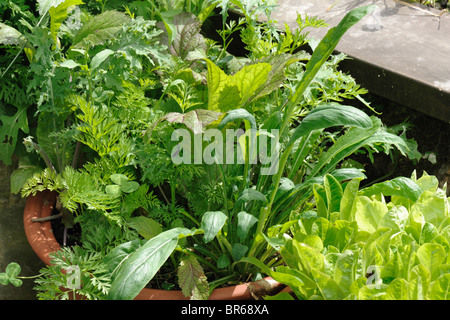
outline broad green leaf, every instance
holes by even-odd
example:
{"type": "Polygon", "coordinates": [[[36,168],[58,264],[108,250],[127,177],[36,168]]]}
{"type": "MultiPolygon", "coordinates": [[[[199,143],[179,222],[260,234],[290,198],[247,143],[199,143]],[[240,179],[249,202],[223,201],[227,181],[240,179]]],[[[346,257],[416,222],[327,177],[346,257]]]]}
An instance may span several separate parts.
{"type": "Polygon", "coordinates": [[[198,110],[193,110],[186,113],[177,113],[175,112],[169,113],[160,120],[166,120],[171,123],[181,123],[191,130],[194,134],[198,134],[203,133],[206,127],[207,126],[215,121],[219,120],[223,113],[208,110],[200,109],[196,109],[198,110]]]}
{"type": "Polygon", "coordinates": [[[408,283],[405,279],[401,278],[396,278],[389,284],[386,290],[385,300],[408,300],[408,287],[409,287],[408,283]]]}
{"type": "Polygon", "coordinates": [[[134,252],[141,246],[147,242],[142,239],[137,239],[135,240],[129,241],[121,244],[113,248],[105,257],[103,261],[108,267],[114,278],[115,274],[115,271],[119,270],[123,262],[127,260],[125,259],[134,252]]]}
{"type": "Polygon", "coordinates": [[[420,196],[416,203],[412,204],[411,211],[413,213],[420,212],[423,216],[426,222],[431,223],[437,227],[439,227],[446,217],[448,213],[448,201],[445,192],[441,189],[435,192],[429,191],[424,191],[420,196]]]}
{"type": "Polygon", "coordinates": [[[12,161],[11,157],[16,147],[18,140],[19,129],[20,130],[28,134],[29,130],[26,109],[27,107],[24,105],[18,107],[14,115],[10,116],[6,115],[7,114],[0,115],[0,160],[6,165],[11,165],[12,161]]]}
{"type": "Polygon", "coordinates": [[[105,192],[110,195],[115,196],[117,197],[121,195],[121,189],[119,185],[107,185],[105,188],[105,192]]]}
{"type": "Polygon", "coordinates": [[[136,297],[139,293],[152,278],[169,257],[178,244],[178,240],[180,236],[188,236],[194,234],[191,230],[184,228],[174,228],[159,234],[148,241],[131,254],[125,257],[111,285],[108,298],[114,300],[130,300],[136,297]]]}
{"type": "Polygon", "coordinates": [[[193,255],[188,255],[186,258],[182,259],[177,272],[178,279],[178,283],[183,293],[187,297],[191,297],[191,300],[207,300],[209,295],[209,286],[205,275],[203,269],[197,260],[193,255]]]}
{"type": "Polygon", "coordinates": [[[368,115],[359,109],[349,106],[341,105],[337,103],[326,103],[318,106],[311,111],[307,115],[300,124],[294,131],[289,142],[291,144],[301,137],[306,135],[315,130],[336,126],[353,126],[366,129],[372,128],[373,125],[372,121],[368,115]]]}
{"type": "Polygon", "coordinates": [[[358,264],[359,255],[357,251],[345,250],[338,258],[335,265],[334,270],[334,279],[346,296],[350,293],[351,286],[356,279],[362,276],[362,272],[361,268],[358,264]]]}
{"type": "Polygon", "coordinates": [[[335,143],[324,153],[320,157],[318,161],[309,176],[313,178],[322,172],[322,174],[333,171],[340,162],[352,154],[357,150],[366,145],[366,139],[370,137],[378,130],[381,125],[381,121],[378,118],[374,117],[371,119],[372,123],[372,128],[363,128],[355,126],[349,128],[347,132],[339,137],[335,143]]]}
{"type": "Polygon", "coordinates": [[[150,218],[143,216],[139,216],[137,217],[133,217],[128,221],[128,225],[132,228],[136,230],[141,236],[148,240],[159,234],[163,231],[161,224],[154,220],[150,218]]]}
{"type": "Polygon", "coordinates": [[[269,63],[261,63],[245,66],[234,75],[228,75],[211,61],[206,59],[208,69],[207,74],[208,96],[208,109],[212,110],[225,112],[230,110],[244,107],[248,100],[255,91],[266,82],[269,71],[270,73],[271,67],[269,63]]]}
{"type": "Polygon", "coordinates": [[[240,201],[247,202],[252,200],[266,202],[267,200],[265,196],[260,191],[253,189],[244,189],[241,194],[237,201],[240,201]]]}
{"type": "Polygon", "coordinates": [[[115,52],[109,49],[104,49],[96,54],[92,59],[91,61],[90,68],[93,70],[97,69],[109,56],[115,53],[115,52]]]}
{"type": "Polygon", "coordinates": [[[417,251],[417,256],[419,260],[421,265],[425,266],[429,270],[432,277],[433,277],[435,272],[439,266],[446,262],[446,253],[444,248],[442,245],[435,243],[424,243],[417,251]]]}
{"type": "Polygon", "coordinates": [[[316,284],[324,300],[340,300],[345,299],[346,295],[340,286],[336,282],[333,278],[326,274],[312,267],[311,273],[316,284]]]}
{"type": "Polygon", "coordinates": [[[378,183],[371,186],[367,188],[361,189],[361,194],[367,196],[377,195],[392,196],[396,195],[404,197],[409,199],[415,202],[418,200],[423,191],[412,179],[404,177],[396,177],[396,178],[378,183]]]}
{"type": "Polygon", "coordinates": [[[430,294],[429,298],[432,300],[450,300],[450,274],[447,273],[442,275],[434,281],[431,287],[430,294]]]}
{"type": "Polygon", "coordinates": [[[409,213],[407,209],[405,207],[401,206],[394,206],[388,210],[386,214],[384,214],[380,221],[379,226],[383,227],[387,227],[390,228],[395,231],[403,231],[408,223],[409,217],[409,213]]]}
{"type": "Polygon", "coordinates": [[[341,185],[337,180],[336,178],[329,174],[326,174],[324,178],[324,187],[326,191],[327,201],[328,210],[329,214],[340,211],[340,202],[342,198],[343,194],[343,191],[341,185]]]}
{"type": "Polygon", "coordinates": [[[378,228],[381,220],[384,215],[388,212],[388,208],[386,204],[382,202],[374,200],[374,201],[370,200],[368,197],[362,196],[357,199],[355,207],[355,221],[357,221],[358,227],[362,230],[371,233],[375,232],[378,228]]]}
{"type": "Polygon", "coordinates": [[[75,36],[72,45],[74,48],[81,49],[87,49],[93,46],[104,43],[106,41],[115,37],[117,33],[121,30],[123,25],[129,21],[130,17],[124,13],[118,11],[110,10],[94,16],[90,20],[85,23],[75,36]]]}
{"type": "Polygon", "coordinates": [[[121,191],[127,193],[131,193],[139,189],[140,186],[138,182],[136,181],[128,181],[120,186],[121,191]]]}
{"type": "Polygon", "coordinates": [[[234,261],[238,261],[247,253],[248,249],[249,248],[245,245],[238,243],[234,243],[232,247],[232,256],[234,260],[234,261]]]}
{"type": "Polygon", "coordinates": [[[64,67],[67,68],[72,69],[78,66],[80,66],[80,64],[71,59],[70,59],[63,61],[60,65],[60,67],[64,67]]]}
{"type": "Polygon", "coordinates": [[[427,294],[431,280],[430,272],[428,268],[421,264],[414,266],[411,271],[409,275],[409,283],[408,292],[410,300],[424,300],[427,298],[427,294]]]}
{"type": "Polygon", "coordinates": [[[55,42],[57,41],[57,32],[58,32],[61,25],[66,19],[68,15],[68,8],[72,6],[77,5],[83,4],[84,3],[80,0],[65,0],[65,1],[61,3],[57,6],[52,6],[49,10],[50,18],[50,33],[55,42]]]}
{"type": "Polygon", "coordinates": [[[26,43],[24,38],[22,34],[16,29],[12,27],[0,22],[0,44],[9,45],[23,45],[26,43]]]}
{"type": "Polygon", "coordinates": [[[253,215],[243,211],[242,211],[237,214],[238,221],[237,228],[237,235],[240,241],[244,242],[251,227],[257,223],[258,219],[254,216],[253,215]]]}
{"type": "Polygon", "coordinates": [[[113,182],[118,185],[122,185],[126,183],[129,180],[127,176],[123,174],[119,174],[115,173],[116,174],[112,174],[110,178],[112,181],[113,182]]]}
{"type": "Polygon", "coordinates": [[[254,131],[257,128],[256,123],[255,117],[246,110],[244,109],[237,109],[227,112],[226,114],[221,121],[218,126],[219,130],[223,129],[228,123],[238,120],[247,120],[250,126],[254,131]]]}
{"type": "Polygon", "coordinates": [[[24,157],[19,159],[19,163],[18,168],[11,173],[10,180],[11,193],[18,194],[27,180],[30,178],[36,173],[43,169],[30,163],[28,159],[24,157]]]}
{"type": "Polygon", "coordinates": [[[378,286],[365,286],[360,289],[358,293],[358,300],[381,300],[385,299],[386,291],[388,286],[386,284],[382,284],[378,286]]]}
{"type": "Polygon", "coordinates": [[[39,10],[39,14],[42,16],[43,15],[49,11],[51,7],[56,7],[58,6],[66,0],[37,0],[39,10]]]}
{"type": "Polygon", "coordinates": [[[223,254],[225,255],[221,255],[217,261],[217,267],[220,268],[225,268],[229,266],[230,265],[230,261],[227,256],[227,255],[223,254]]]}
{"type": "Polygon", "coordinates": [[[210,211],[204,213],[201,222],[201,227],[204,231],[204,237],[203,239],[205,243],[207,243],[214,239],[214,238],[222,228],[225,224],[227,217],[223,212],[219,211],[210,211]]]}
{"type": "Polygon", "coordinates": [[[350,181],[346,184],[340,203],[340,220],[346,220],[355,219],[352,216],[353,208],[355,204],[356,200],[357,193],[359,189],[360,181],[361,183],[362,178],[355,178],[350,181]]]}

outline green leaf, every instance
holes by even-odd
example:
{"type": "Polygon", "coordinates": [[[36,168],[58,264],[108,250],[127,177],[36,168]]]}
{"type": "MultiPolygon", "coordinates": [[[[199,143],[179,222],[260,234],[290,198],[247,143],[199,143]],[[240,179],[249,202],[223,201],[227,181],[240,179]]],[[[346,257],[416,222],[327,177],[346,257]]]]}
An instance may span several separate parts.
{"type": "Polygon", "coordinates": [[[373,124],[372,121],[368,115],[362,111],[354,107],[341,105],[337,103],[330,103],[324,104],[318,106],[310,112],[308,114],[294,131],[289,142],[291,144],[301,137],[306,135],[315,130],[336,126],[353,126],[366,129],[372,128],[373,124]]]}
{"type": "Polygon", "coordinates": [[[30,132],[29,131],[26,109],[28,108],[24,105],[18,107],[16,112],[13,116],[9,116],[5,114],[1,115],[0,116],[0,160],[6,165],[11,165],[12,161],[11,157],[16,147],[19,131],[20,130],[26,133],[30,132]]]}
{"type": "Polygon", "coordinates": [[[148,241],[131,254],[125,257],[111,285],[108,297],[113,300],[129,300],[134,299],[145,286],[152,278],[169,257],[177,246],[179,237],[191,235],[195,232],[185,228],[174,228],[159,234],[148,241]]]}
{"type": "Polygon", "coordinates": [[[26,182],[36,173],[42,170],[40,167],[32,165],[28,162],[24,162],[22,157],[19,161],[19,165],[17,169],[12,172],[10,179],[11,193],[18,194],[26,182]]]}
{"type": "Polygon", "coordinates": [[[120,186],[121,191],[127,193],[131,193],[139,189],[140,185],[137,181],[128,181],[120,186]]]}
{"type": "Polygon", "coordinates": [[[103,261],[108,267],[114,278],[115,272],[120,269],[122,263],[126,261],[127,258],[141,246],[147,242],[142,239],[137,239],[135,240],[129,241],[121,244],[113,248],[105,257],[103,261]]]}
{"type": "Polygon", "coordinates": [[[362,196],[357,199],[355,207],[355,219],[357,222],[358,226],[362,231],[366,231],[372,233],[376,231],[382,218],[388,211],[387,205],[386,204],[376,200],[372,201],[367,197],[362,196]]]}
{"type": "Polygon", "coordinates": [[[80,64],[71,59],[70,59],[63,61],[60,65],[60,67],[64,67],[67,68],[72,69],[78,66],[80,66],[80,64]]]}
{"type": "Polygon", "coordinates": [[[137,217],[133,217],[128,221],[128,225],[132,228],[136,230],[140,235],[146,239],[150,239],[161,233],[163,230],[161,224],[154,220],[150,218],[143,216],[139,216],[137,217]]]}
{"type": "Polygon", "coordinates": [[[241,201],[245,202],[252,201],[252,200],[266,202],[267,200],[265,196],[260,191],[253,189],[244,189],[241,194],[237,201],[241,201]]]}
{"type": "Polygon", "coordinates": [[[23,36],[19,31],[12,27],[0,22],[0,44],[9,45],[23,45],[25,44],[25,40],[23,36]]]}
{"type": "Polygon", "coordinates": [[[207,126],[217,120],[222,116],[222,113],[208,110],[200,109],[196,109],[198,110],[193,110],[186,113],[182,113],[172,112],[164,116],[161,120],[166,120],[171,123],[181,123],[191,130],[194,134],[198,134],[203,133],[206,127],[207,126]]]}
{"type": "Polygon", "coordinates": [[[109,49],[104,49],[98,53],[92,58],[90,66],[91,69],[94,70],[100,66],[109,56],[115,53],[115,52],[109,49]]]}
{"type": "Polygon", "coordinates": [[[411,208],[411,213],[421,213],[423,216],[426,222],[432,223],[434,226],[439,227],[448,214],[450,212],[448,210],[449,204],[445,193],[442,189],[435,192],[429,191],[424,191],[420,196],[416,203],[413,204],[411,208]]]}
{"type": "Polygon", "coordinates": [[[119,185],[107,185],[105,188],[105,192],[110,195],[115,196],[120,196],[122,194],[121,189],[119,185]]]}
{"type": "Polygon", "coordinates": [[[450,300],[450,274],[447,273],[442,275],[432,284],[430,292],[430,299],[433,300],[450,300]]]}
{"type": "Polygon", "coordinates": [[[187,297],[191,297],[191,300],[207,300],[209,295],[209,286],[205,275],[203,270],[201,266],[193,255],[188,255],[186,258],[182,259],[177,271],[178,279],[178,283],[183,293],[187,297]]]}
{"type": "Polygon", "coordinates": [[[311,57],[306,66],[306,70],[298,86],[289,101],[287,114],[290,115],[295,106],[301,101],[304,93],[322,66],[332,53],[342,37],[348,29],[349,29],[358,22],[366,15],[370,12],[374,10],[377,6],[371,5],[353,9],[347,13],[337,26],[330,29],[315,49],[311,57]]]}
{"type": "Polygon", "coordinates": [[[329,214],[340,211],[340,202],[342,198],[343,192],[341,185],[337,180],[336,178],[329,174],[326,174],[324,178],[324,187],[326,191],[326,193],[328,209],[329,214]]]}
{"type": "Polygon", "coordinates": [[[129,21],[130,17],[124,13],[117,11],[109,10],[93,17],[87,22],[82,27],[75,36],[72,45],[74,48],[83,49],[87,49],[93,46],[106,42],[107,40],[114,39],[117,33],[121,30],[123,25],[129,21]]]}
{"type": "Polygon", "coordinates": [[[239,261],[245,255],[248,250],[248,247],[245,245],[238,243],[234,243],[232,249],[232,256],[235,261],[239,261]]]}
{"type": "Polygon", "coordinates": [[[201,222],[201,227],[204,231],[204,237],[203,239],[205,243],[207,243],[214,239],[214,238],[222,228],[228,218],[223,212],[219,211],[214,212],[210,211],[204,213],[201,222]]]}
{"type": "Polygon", "coordinates": [[[386,290],[386,294],[385,299],[388,300],[408,300],[408,283],[405,279],[401,278],[395,278],[389,285],[386,290]]]}
{"type": "Polygon", "coordinates": [[[250,98],[267,80],[268,75],[271,69],[271,65],[267,63],[261,63],[245,66],[235,74],[231,76],[228,75],[211,61],[206,59],[208,69],[207,72],[208,98],[208,110],[218,110],[223,112],[244,107],[250,98]]]}
{"type": "Polygon", "coordinates": [[[353,220],[352,213],[356,200],[357,193],[359,189],[360,181],[361,183],[362,178],[358,177],[359,178],[354,178],[348,182],[344,190],[340,203],[340,220],[353,220]]]}
{"type": "Polygon", "coordinates": [[[360,193],[366,196],[379,195],[392,196],[396,195],[404,197],[416,202],[419,198],[423,191],[417,184],[416,182],[409,178],[403,177],[397,177],[393,179],[381,182],[373,185],[367,188],[362,189],[360,193]]]}
{"type": "Polygon", "coordinates": [[[120,186],[120,185],[124,185],[129,180],[127,176],[123,174],[112,174],[110,178],[114,183],[120,186]]]}
{"type": "Polygon", "coordinates": [[[240,241],[243,242],[247,236],[248,232],[252,226],[258,222],[258,219],[254,216],[253,215],[243,211],[242,211],[237,214],[238,221],[237,230],[237,235],[240,241]]]}
{"type": "Polygon", "coordinates": [[[219,130],[223,129],[227,124],[236,120],[238,120],[242,119],[248,121],[249,124],[252,129],[256,130],[257,127],[255,117],[246,110],[244,109],[237,109],[227,112],[226,114],[221,121],[218,126],[219,130]]]}
{"type": "Polygon", "coordinates": [[[435,243],[424,243],[417,251],[417,256],[419,260],[421,265],[425,266],[430,272],[430,273],[433,278],[434,273],[440,265],[441,266],[446,260],[446,252],[443,246],[439,244],[435,243]]]}
{"type": "Polygon", "coordinates": [[[39,10],[39,14],[42,16],[43,15],[49,11],[51,7],[56,7],[58,6],[66,0],[37,0],[39,10]]]}
{"type": "Polygon", "coordinates": [[[228,255],[221,255],[217,261],[217,267],[220,268],[225,268],[229,266],[230,265],[230,261],[227,256],[228,255]]]}
{"type": "Polygon", "coordinates": [[[74,5],[79,5],[84,3],[80,0],[65,0],[65,1],[61,3],[57,6],[53,6],[49,9],[50,19],[51,17],[50,24],[50,31],[51,35],[55,42],[57,41],[57,33],[63,21],[67,19],[68,13],[68,8],[74,5]]]}

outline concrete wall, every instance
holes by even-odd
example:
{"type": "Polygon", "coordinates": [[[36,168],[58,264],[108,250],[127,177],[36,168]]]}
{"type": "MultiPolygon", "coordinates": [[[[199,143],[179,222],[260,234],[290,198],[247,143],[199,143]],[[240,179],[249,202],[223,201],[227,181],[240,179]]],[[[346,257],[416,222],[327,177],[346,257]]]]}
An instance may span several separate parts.
{"type": "MultiPolygon", "coordinates": [[[[32,276],[38,274],[40,269],[45,265],[39,259],[29,245],[24,232],[23,225],[23,211],[26,203],[26,199],[22,199],[19,195],[10,194],[10,187],[9,178],[14,169],[13,167],[0,164],[0,273],[4,271],[9,262],[16,262],[20,264],[22,268],[22,276],[32,276]]],[[[34,284],[33,280],[24,280],[23,286],[16,288],[10,284],[7,286],[0,285],[0,300],[25,300],[36,299],[35,291],[33,290],[34,284]]]]}

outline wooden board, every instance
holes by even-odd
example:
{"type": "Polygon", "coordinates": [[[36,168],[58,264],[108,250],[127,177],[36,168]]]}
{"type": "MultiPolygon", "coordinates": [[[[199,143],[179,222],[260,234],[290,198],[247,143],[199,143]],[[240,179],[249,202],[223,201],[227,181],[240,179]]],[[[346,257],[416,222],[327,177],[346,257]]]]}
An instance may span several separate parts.
{"type": "Polygon", "coordinates": [[[328,28],[308,29],[312,38],[321,39],[330,28],[338,24],[342,17],[353,8],[371,4],[377,5],[377,9],[367,16],[345,34],[336,49],[337,52],[343,52],[353,59],[341,64],[341,68],[351,73],[357,82],[372,92],[446,122],[450,122],[450,12],[440,15],[442,11],[414,5],[408,6],[397,0],[341,0],[333,6],[334,0],[278,0],[279,7],[271,16],[281,26],[285,23],[295,29],[297,13],[320,17],[330,24],[328,28]]]}

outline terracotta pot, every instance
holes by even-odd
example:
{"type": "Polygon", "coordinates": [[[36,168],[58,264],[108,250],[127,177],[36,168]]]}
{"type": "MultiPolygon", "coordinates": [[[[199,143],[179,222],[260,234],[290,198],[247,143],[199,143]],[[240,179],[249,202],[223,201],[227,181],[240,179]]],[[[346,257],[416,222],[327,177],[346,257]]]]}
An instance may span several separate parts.
{"type": "MultiPolygon", "coordinates": [[[[53,233],[50,221],[44,222],[36,222],[31,219],[47,217],[51,215],[56,202],[57,193],[48,191],[43,191],[34,196],[30,196],[27,200],[23,216],[25,232],[27,238],[33,250],[45,264],[50,265],[50,259],[49,254],[61,248],[53,233]]],[[[209,297],[210,300],[251,300],[266,294],[276,294],[286,287],[269,277],[266,278],[253,282],[222,288],[215,289],[209,297]]],[[[135,300],[189,300],[179,291],[170,291],[145,288],[136,296],[135,300]]]]}

